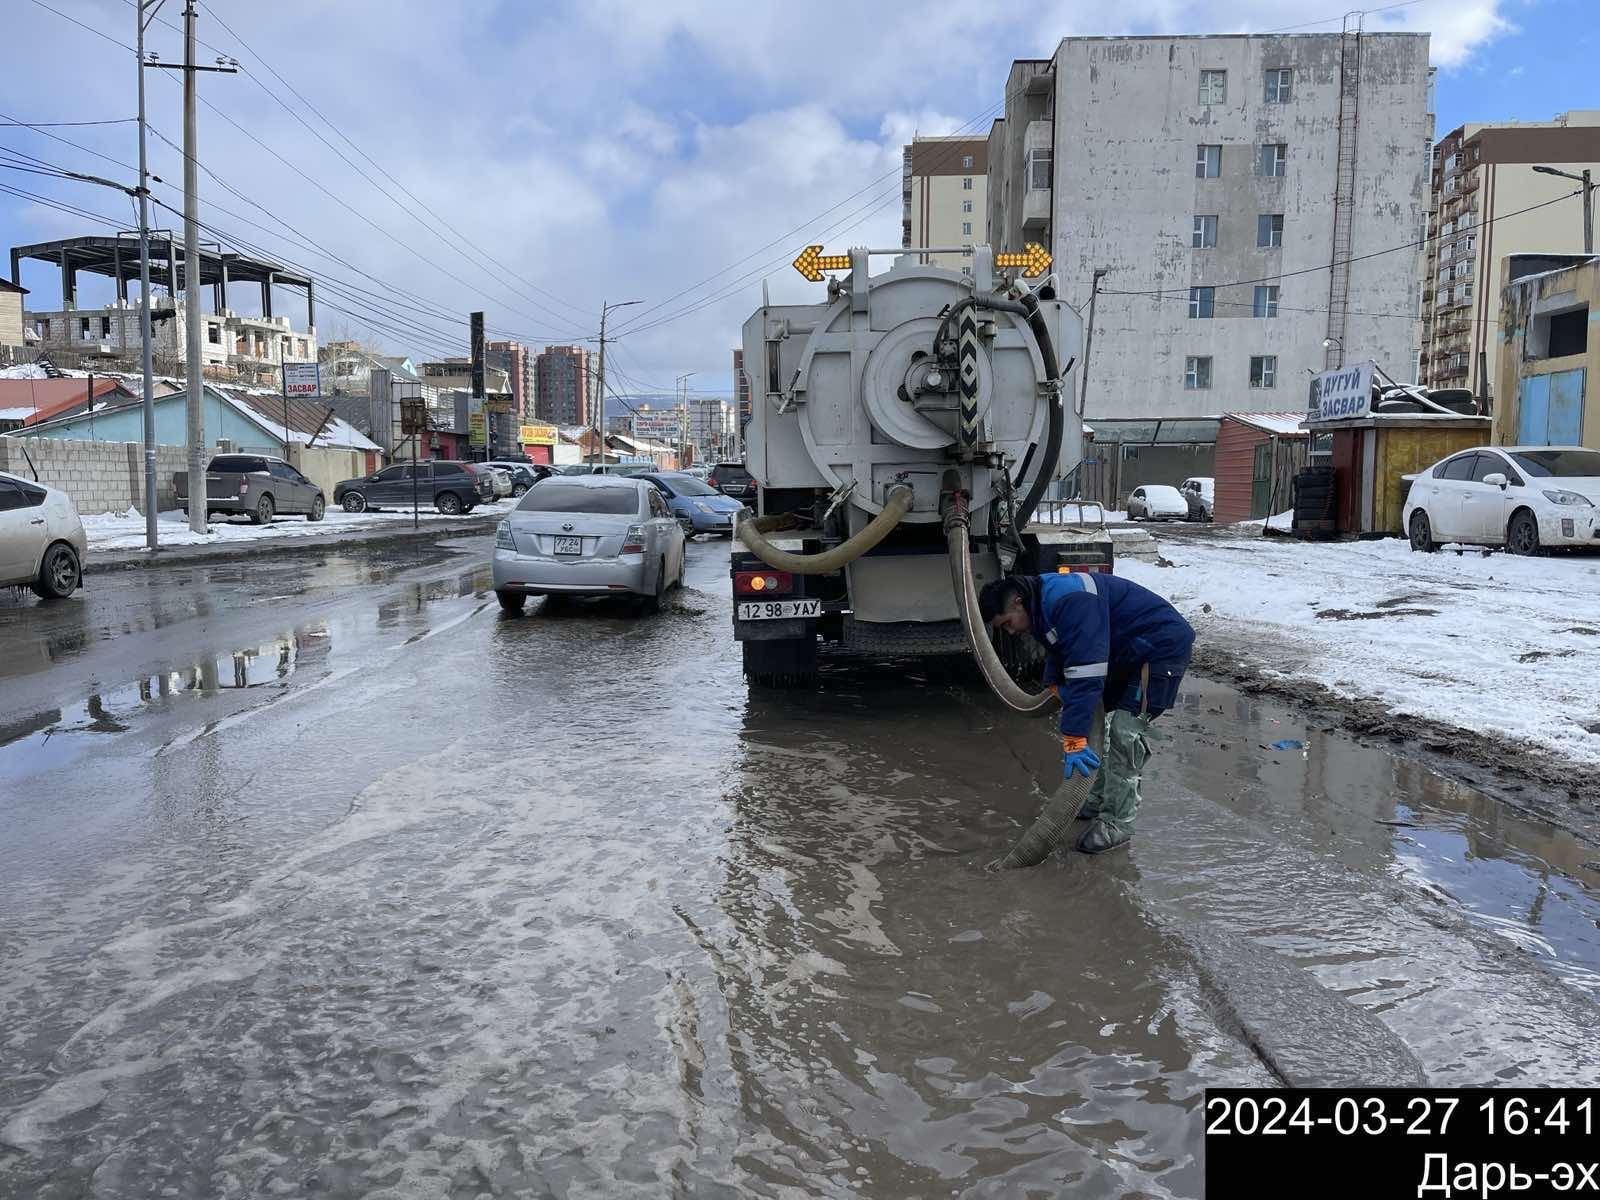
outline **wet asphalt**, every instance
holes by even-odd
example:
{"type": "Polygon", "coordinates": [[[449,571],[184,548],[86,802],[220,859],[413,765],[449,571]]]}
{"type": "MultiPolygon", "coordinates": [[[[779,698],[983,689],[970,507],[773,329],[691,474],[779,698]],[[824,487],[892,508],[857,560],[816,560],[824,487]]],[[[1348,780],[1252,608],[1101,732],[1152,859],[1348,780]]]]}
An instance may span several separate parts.
{"type": "Polygon", "coordinates": [[[1059,776],[1050,723],[1004,713],[961,664],[836,664],[817,692],[748,693],[728,627],[727,542],[692,543],[687,586],[654,618],[618,602],[503,617],[487,589],[488,537],[114,573],[59,606],[0,592],[0,1197],[463,1196],[1198,1196],[1204,1191],[1199,1108],[1206,1085],[1426,1080],[1435,1084],[1600,1084],[1594,1034],[1600,985],[1600,853],[1406,757],[1307,724],[1296,712],[1197,678],[1158,726],[1137,838],[1127,852],[1000,875],[987,871],[1059,776]]]}

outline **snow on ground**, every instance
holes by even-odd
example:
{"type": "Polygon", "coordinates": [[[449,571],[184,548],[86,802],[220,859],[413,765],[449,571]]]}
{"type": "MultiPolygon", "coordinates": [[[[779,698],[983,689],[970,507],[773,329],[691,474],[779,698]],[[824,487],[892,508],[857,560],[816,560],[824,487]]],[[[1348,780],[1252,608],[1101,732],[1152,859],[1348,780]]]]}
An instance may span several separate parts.
{"type": "Polygon", "coordinates": [[[44,367],[35,363],[26,363],[0,368],[0,379],[16,380],[21,379],[42,379],[50,377],[44,367]]]}
{"type": "Polygon", "coordinates": [[[1398,713],[1423,716],[1470,731],[1522,739],[1573,761],[1600,763],[1600,691],[1595,682],[1600,643],[1600,556],[1521,558],[1498,553],[1486,558],[1475,551],[1417,554],[1399,539],[1343,543],[1311,543],[1220,533],[1216,537],[1166,540],[1160,550],[1172,567],[1130,560],[1119,562],[1116,571],[1171,599],[1195,626],[1201,638],[1268,673],[1317,682],[1344,696],[1373,698],[1398,713]]]}
{"type": "MultiPolygon", "coordinates": [[[[279,516],[269,525],[255,526],[246,518],[212,519],[208,534],[198,535],[189,530],[187,513],[180,509],[158,513],[158,543],[163,546],[212,545],[292,538],[334,538],[348,533],[384,529],[398,530],[409,526],[413,517],[410,510],[352,514],[330,507],[322,522],[311,522],[301,516],[279,516]]],[[[139,510],[131,508],[124,512],[81,516],[91,552],[145,548],[145,518],[139,510]]],[[[509,513],[513,502],[507,497],[493,503],[480,505],[472,511],[475,516],[509,513]]],[[[419,511],[419,521],[427,525],[458,519],[426,508],[419,511]]]]}

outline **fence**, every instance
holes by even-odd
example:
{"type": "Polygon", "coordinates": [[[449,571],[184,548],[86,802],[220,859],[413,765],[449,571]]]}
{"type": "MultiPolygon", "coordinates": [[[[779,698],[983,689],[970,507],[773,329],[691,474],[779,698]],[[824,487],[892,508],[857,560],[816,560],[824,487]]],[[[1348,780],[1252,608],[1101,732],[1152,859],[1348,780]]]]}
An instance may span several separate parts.
{"type": "MultiPolygon", "coordinates": [[[[69,439],[0,437],[0,470],[61,489],[71,496],[80,514],[121,512],[134,507],[144,512],[143,491],[144,456],[141,443],[116,443],[69,439]]],[[[156,447],[157,510],[177,507],[172,481],[173,474],[186,468],[184,447],[161,445],[156,447]]]]}

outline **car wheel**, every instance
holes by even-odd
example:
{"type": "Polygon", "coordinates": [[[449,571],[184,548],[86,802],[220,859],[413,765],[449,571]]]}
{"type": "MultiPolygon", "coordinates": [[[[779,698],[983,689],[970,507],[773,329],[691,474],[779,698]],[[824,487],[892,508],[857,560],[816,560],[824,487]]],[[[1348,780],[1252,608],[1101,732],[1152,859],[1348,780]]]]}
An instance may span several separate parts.
{"type": "Polygon", "coordinates": [[[1507,536],[1507,548],[1513,553],[1526,556],[1534,556],[1540,554],[1541,548],[1537,522],[1532,513],[1523,508],[1514,514],[1509,524],[1507,536]]]}
{"type": "Polygon", "coordinates": [[[511,493],[513,498],[521,498],[528,490],[526,485],[519,483],[513,486],[511,493]]]}
{"type": "Polygon", "coordinates": [[[325,516],[326,506],[324,498],[320,494],[314,498],[307,516],[308,522],[321,522],[325,516]]]}
{"type": "Polygon", "coordinates": [[[39,574],[31,588],[39,597],[49,600],[63,599],[71,595],[81,583],[81,567],[76,553],[72,547],[65,543],[56,543],[47,549],[42,561],[39,574]]]}
{"type": "Polygon", "coordinates": [[[350,492],[345,494],[342,500],[342,506],[346,512],[356,514],[366,511],[368,506],[367,501],[363,494],[359,492],[350,492]]]}
{"type": "Polygon", "coordinates": [[[1426,512],[1419,508],[1413,512],[1408,527],[1410,547],[1414,552],[1432,553],[1438,548],[1431,535],[1431,527],[1426,512]]]}
{"type": "Polygon", "coordinates": [[[519,614],[523,611],[527,598],[525,593],[500,590],[495,593],[499,604],[503,611],[509,614],[519,614]]]}
{"type": "Polygon", "coordinates": [[[653,594],[645,597],[643,601],[642,607],[644,614],[654,614],[659,612],[667,587],[665,563],[665,558],[658,563],[657,577],[653,594]]]}
{"type": "Polygon", "coordinates": [[[435,500],[436,508],[441,514],[452,516],[460,514],[463,510],[463,505],[459,496],[452,492],[445,492],[438,495],[435,500]]]}
{"type": "Polygon", "coordinates": [[[271,496],[264,494],[257,502],[255,507],[251,514],[252,524],[261,525],[271,524],[275,514],[275,505],[271,496]]]}

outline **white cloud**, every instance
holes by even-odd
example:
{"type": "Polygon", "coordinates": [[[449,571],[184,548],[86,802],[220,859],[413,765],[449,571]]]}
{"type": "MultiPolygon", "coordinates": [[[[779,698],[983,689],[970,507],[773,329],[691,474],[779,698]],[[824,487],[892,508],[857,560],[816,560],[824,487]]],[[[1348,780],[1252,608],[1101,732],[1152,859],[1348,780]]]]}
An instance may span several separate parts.
{"type": "MultiPolygon", "coordinates": [[[[630,375],[657,385],[692,370],[703,389],[727,386],[728,353],[769,272],[777,300],[815,294],[785,264],[805,242],[893,244],[898,241],[900,145],[914,132],[987,131],[1012,58],[1048,55],[1061,36],[1085,33],[1169,33],[1340,27],[1326,0],[1058,0],[1023,8],[933,0],[916,6],[829,0],[801,9],[737,0],[592,0],[533,5],[439,6],[435,0],[285,0],[269,8],[203,4],[200,36],[239,58],[253,75],[202,77],[201,94],[329,189],[330,199],[202,107],[202,161],[241,192],[369,274],[440,305],[452,344],[464,345],[464,312],[484,307],[492,327],[569,339],[594,328],[601,298],[661,301],[734,263],[708,284],[652,312],[628,311],[641,330],[624,341],[618,360],[630,375]],[[490,256],[489,269],[433,218],[412,219],[341,160],[341,154],[395,189],[316,117],[301,113],[333,146],[325,145],[254,83],[255,77],[301,108],[244,48],[240,35],[374,160],[490,256]],[[652,330],[650,321],[693,304],[698,311],[652,330]]],[[[95,119],[132,113],[132,69],[127,53],[33,5],[7,6],[14,41],[46,52],[15,57],[3,110],[31,120],[95,119]]],[[[1423,0],[1369,19],[1368,28],[1431,28],[1435,63],[1454,70],[1510,29],[1504,0],[1423,0]]],[[[272,229],[273,220],[203,178],[202,197],[215,224],[305,263],[324,277],[322,325],[332,327],[340,279],[390,294],[353,270],[286,244],[215,211],[219,204],[272,229]]],[[[11,244],[70,232],[71,221],[0,196],[0,238],[11,244]]],[[[124,0],[54,0],[73,15],[120,41],[131,38],[132,12],[124,0]]],[[[47,140],[6,130],[0,141],[82,170],[127,176],[127,169],[47,140]]],[[[3,173],[0,181],[61,196],[126,222],[126,203],[108,193],[3,173]]],[[[135,155],[130,126],[59,131],[129,164],[135,155]]],[[[149,73],[151,120],[170,137],[181,131],[175,84],[149,73]]],[[[429,357],[435,340],[385,333],[385,343],[429,357]]],[[[175,154],[153,141],[155,168],[175,182],[182,178],[175,154]]],[[[152,43],[168,59],[179,56],[176,34],[158,25],[152,43]]],[[[25,268],[44,298],[55,288],[48,267],[25,268]]]]}

